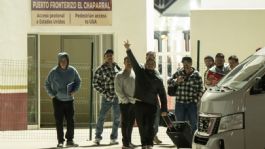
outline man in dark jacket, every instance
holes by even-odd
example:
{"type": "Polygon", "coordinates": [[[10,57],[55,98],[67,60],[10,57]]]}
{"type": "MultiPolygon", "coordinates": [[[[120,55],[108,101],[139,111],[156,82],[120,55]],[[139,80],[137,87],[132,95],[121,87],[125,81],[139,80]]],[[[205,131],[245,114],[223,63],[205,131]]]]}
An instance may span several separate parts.
{"type": "Polygon", "coordinates": [[[124,43],[124,47],[127,49],[126,51],[131,63],[136,76],[135,81],[135,91],[134,96],[136,99],[135,110],[135,114],[140,133],[141,139],[142,148],[147,149],[151,149],[153,145],[154,131],[154,122],[156,117],[156,113],[158,98],[159,94],[161,105],[161,115],[166,117],[167,113],[167,101],[166,94],[162,79],[160,77],[155,71],[156,63],[154,59],[147,59],[144,67],[140,65],[135,58],[130,48],[129,40],[124,43]]]}
{"type": "Polygon", "coordinates": [[[77,92],[80,87],[80,81],[81,83],[80,77],[77,71],[74,67],[69,65],[69,57],[67,53],[65,52],[60,52],[58,55],[58,66],[54,67],[50,72],[45,83],[45,87],[48,94],[53,101],[54,113],[56,124],[57,135],[58,143],[57,147],[62,149],[64,140],[63,123],[64,116],[67,122],[67,131],[65,137],[67,140],[67,144],[65,144],[69,147],[77,147],[78,145],[73,142],[74,134],[74,93],[77,92]]]}
{"type": "MultiPolygon", "coordinates": [[[[160,119],[160,114],[161,116],[160,109],[160,105],[158,102],[157,107],[157,109],[155,121],[154,126],[155,131],[154,134],[154,138],[153,142],[157,144],[161,144],[162,143],[161,139],[160,141],[157,135],[159,127],[160,119]]],[[[148,59],[152,59],[156,60],[156,53],[152,51],[148,51],[146,54],[146,60],[148,59]]],[[[156,70],[155,70],[158,76],[159,75],[161,74],[156,70]]]]}

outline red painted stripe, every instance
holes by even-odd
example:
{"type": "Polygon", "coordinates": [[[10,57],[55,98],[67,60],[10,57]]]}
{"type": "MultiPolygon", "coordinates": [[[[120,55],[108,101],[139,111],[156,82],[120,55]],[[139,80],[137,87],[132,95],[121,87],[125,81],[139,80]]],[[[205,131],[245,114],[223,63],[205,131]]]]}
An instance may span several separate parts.
{"type": "Polygon", "coordinates": [[[27,128],[27,93],[0,93],[0,130],[26,130],[27,128]]]}

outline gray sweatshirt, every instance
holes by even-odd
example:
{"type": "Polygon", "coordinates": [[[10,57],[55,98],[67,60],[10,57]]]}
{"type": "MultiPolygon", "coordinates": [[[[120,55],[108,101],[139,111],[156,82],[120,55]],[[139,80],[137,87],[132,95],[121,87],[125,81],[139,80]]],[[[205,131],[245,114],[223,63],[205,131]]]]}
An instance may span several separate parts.
{"type": "MultiPolygon", "coordinates": [[[[75,98],[69,94],[70,89],[71,89],[71,92],[75,92],[80,88],[81,80],[79,75],[76,69],[72,66],[68,65],[68,67],[64,70],[62,69],[58,66],[54,67],[49,73],[45,83],[45,88],[47,92],[50,97],[57,97],[55,98],[61,101],[71,101],[75,98]],[[69,87],[70,82],[72,84],[71,87],[69,87]]],[[[63,53],[64,54],[59,54],[58,56],[59,60],[62,56],[67,56],[69,63],[69,59],[67,54],[63,53]]]]}
{"type": "Polygon", "coordinates": [[[114,81],[115,89],[115,91],[117,95],[119,98],[119,103],[124,104],[130,103],[134,104],[136,99],[134,97],[133,99],[135,88],[135,74],[133,70],[132,69],[130,73],[124,70],[117,73],[117,74],[114,81]]]}

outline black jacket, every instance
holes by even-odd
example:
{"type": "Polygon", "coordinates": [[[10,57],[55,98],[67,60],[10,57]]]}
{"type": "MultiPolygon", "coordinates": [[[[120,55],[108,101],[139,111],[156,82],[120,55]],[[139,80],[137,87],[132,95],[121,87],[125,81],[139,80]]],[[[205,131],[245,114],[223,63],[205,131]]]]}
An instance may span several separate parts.
{"type": "Polygon", "coordinates": [[[149,70],[144,68],[146,67],[139,65],[139,64],[135,58],[131,50],[127,50],[127,54],[131,62],[131,64],[135,73],[136,76],[135,81],[135,90],[134,97],[142,101],[143,102],[154,105],[158,104],[158,94],[161,104],[161,112],[167,112],[167,99],[166,92],[164,87],[163,82],[161,78],[158,73],[154,70],[149,70]]]}

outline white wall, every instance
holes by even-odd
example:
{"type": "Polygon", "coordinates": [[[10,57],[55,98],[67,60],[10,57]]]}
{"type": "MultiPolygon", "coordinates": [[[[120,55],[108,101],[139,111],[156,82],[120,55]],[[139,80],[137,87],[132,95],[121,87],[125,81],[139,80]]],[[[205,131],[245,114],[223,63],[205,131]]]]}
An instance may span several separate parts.
{"type": "Polygon", "coordinates": [[[1,30],[0,35],[0,49],[1,57],[0,59],[17,60],[25,60],[27,57],[27,33],[26,35],[27,29],[27,20],[26,18],[27,8],[24,1],[18,0],[1,0],[0,3],[0,15],[1,13],[0,22],[0,26],[1,30]]]}
{"type": "Polygon", "coordinates": [[[154,23],[155,15],[154,4],[153,0],[147,0],[146,3],[146,21],[145,19],[146,23],[146,30],[147,36],[146,40],[147,44],[147,51],[154,51],[154,42],[153,44],[154,38],[154,25],[155,21],[154,23]]]}
{"type": "Polygon", "coordinates": [[[265,1],[263,0],[201,0],[201,8],[208,9],[208,8],[211,9],[233,8],[265,8],[265,1]]]}
{"type": "Polygon", "coordinates": [[[16,0],[8,1],[10,0],[1,0],[0,3],[0,29],[1,27],[0,36],[0,51],[1,55],[0,60],[0,93],[8,93],[26,92],[27,76],[27,29],[26,15],[27,9],[22,1],[16,0]],[[16,87],[13,86],[16,85],[16,87]]]}
{"type": "MultiPolygon", "coordinates": [[[[119,63],[123,63],[123,59],[126,54],[123,45],[123,41],[128,39],[132,44],[132,48],[137,58],[138,58],[142,63],[146,55],[142,53],[145,53],[149,48],[153,48],[153,33],[147,30],[153,30],[153,28],[150,24],[150,20],[148,23],[147,18],[153,18],[153,13],[147,12],[147,11],[151,5],[153,9],[153,3],[148,0],[112,0],[112,26],[67,26],[69,27],[61,26],[63,27],[57,26],[49,27],[31,26],[30,9],[30,0],[28,0],[27,9],[27,14],[28,14],[26,22],[29,24],[27,29],[28,33],[54,34],[89,34],[110,33],[114,33],[114,42],[115,58],[119,63]],[[151,41],[147,40],[148,39],[152,39],[151,41]]],[[[16,1],[22,5],[25,4],[20,0],[12,0],[16,1]]]]}
{"type": "Polygon", "coordinates": [[[31,0],[23,1],[25,0],[1,0],[0,3],[0,26],[1,30],[0,37],[0,53],[1,51],[0,66],[1,70],[0,75],[1,85],[27,85],[27,34],[69,34],[76,34],[74,35],[83,34],[94,34],[109,33],[114,34],[114,42],[115,58],[118,63],[123,63],[123,58],[126,54],[125,50],[123,46],[123,41],[128,39],[132,44],[132,48],[139,62],[143,63],[145,59],[145,52],[148,50],[153,50],[153,10],[153,1],[147,0],[112,0],[112,26],[46,26],[31,26],[31,0]],[[17,65],[13,63],[14,61],[26,63],[22,75],[25,77],[20,77],[19,82],[14,82],[15,79],[7,76],[14,76],[14,70],[17,65]]]}
{"type": "Polygon", "coordinates": [[[229,56],[233,54],[237,55],[241,61],[251,54],[254,53],[256,48],[265,46],[265,10],[258,10],[200,10],[192,11],[191,16],[191,40],[192,56],[196,61],[197,51],[197,40],[200,40],[201,42],[200,68],[204,67],[203,57],[207,55],[215,56],[216,53],[220,52],[224,53],[226,61],[229,56]]]}

